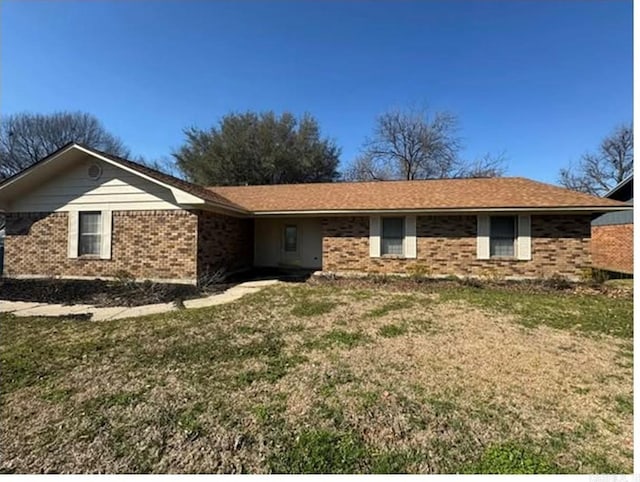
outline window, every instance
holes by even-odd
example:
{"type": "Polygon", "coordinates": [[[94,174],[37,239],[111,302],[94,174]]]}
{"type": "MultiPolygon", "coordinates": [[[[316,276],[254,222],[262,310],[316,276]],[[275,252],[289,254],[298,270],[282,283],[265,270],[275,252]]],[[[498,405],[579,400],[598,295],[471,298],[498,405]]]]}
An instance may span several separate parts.
{"type": "Polygon", "coordinates": [[[382,232],[381,255],[404,255],[404,250],[403,246],[404,242],[404,218],[382,218],[382,232]]]}
{"type": "Polygon", "coordinates": [[[99,256],[101,253],[101,212],[81,212],[79,215],[79,232],[78,255],[81,256],[99,256]]]}
{"type": "Polygon", "coordinates": [[[293,253],[297,252],[297,243],[298,239],[297,232],[297,225],[286,225],[284,229],[284,251],[288,253],[293,253]]]}
{"type": "Polygon", "coordinates": [[[490,218],[490,257],[515,257],[516,226],[516,218],[512,216],[496,216],[490,218]]]}

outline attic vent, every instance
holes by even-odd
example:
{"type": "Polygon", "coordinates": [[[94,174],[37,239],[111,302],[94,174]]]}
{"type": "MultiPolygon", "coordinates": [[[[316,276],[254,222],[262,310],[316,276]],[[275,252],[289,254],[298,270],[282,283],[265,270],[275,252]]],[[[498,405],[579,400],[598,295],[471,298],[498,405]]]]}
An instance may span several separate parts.
{"type": "Polygon", "coordinates": [[[93,164],[88,167],[88,177],[91,179],[96,180],[101,177],[102,172],[102,168],[97,164],[93,164]]]}

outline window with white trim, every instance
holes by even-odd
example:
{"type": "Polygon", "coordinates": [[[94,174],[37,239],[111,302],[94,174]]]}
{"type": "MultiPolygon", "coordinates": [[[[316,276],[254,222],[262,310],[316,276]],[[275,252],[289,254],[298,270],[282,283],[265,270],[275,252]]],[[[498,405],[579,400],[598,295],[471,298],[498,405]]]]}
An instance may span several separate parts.
{"type": "Polygon", "coordinates": [[[517,235],[517,218],[514,216],[490,216],[490,258],[501,257],[514,257],[517,235]]]}
{"type": "Polygon", "coordinates": [[[404,217],[386,217],[382,219],[382,224],[381,255],[396,255],[400,256],[404,255],[405,220],[404,217]]]}
{"type": "Polygon", "coordinates": [[[79,212],[79,218],[78,241],[78,256],[101,256],[102,240],[102,225],[101,212],[79,212]]]}

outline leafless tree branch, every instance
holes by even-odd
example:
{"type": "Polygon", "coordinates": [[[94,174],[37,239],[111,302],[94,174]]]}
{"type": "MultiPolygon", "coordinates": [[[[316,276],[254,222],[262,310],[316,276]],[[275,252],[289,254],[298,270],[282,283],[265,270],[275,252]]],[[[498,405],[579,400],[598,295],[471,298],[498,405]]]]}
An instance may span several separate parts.
{"type": "Polygon", "coordinates": [[[383,114],[377,118],[372,137],[365,140],[361,154],[345,172],[343,178],[350,180],[419,179],[499,175],[503,174],[504,155],[493,157],[489,155],[473,162],[468,162],[460,159],[459,155],[462,145],[458,133],[458,118],[450,112],[436,112],[432,114],[425,108],[412,108],[402,110],[392,110],[383,114]]]}
{"type": "Polygon", "coordinates": [[[597,151],[592,153],[585,153],[577,164],[561,169],[559,173],[559,180],[560,184],[570,189],[596,195],[602,195],[609,191],[633,172],[633,124],[625,124],[617,127],[606,137],[602,140],[597,151]]]}
{"type": "Polygon", "coordinates": [[[3,117],[0,123],[0,179],[14,174],[24,169],[70,142],[77,142],[106,152],[125,157],[129,155],[129,151],[118,138],[106,131],[98,119],[88,113],[76,112],[59,112],[51,114],[42,114],[20,113],[3,117]]]}

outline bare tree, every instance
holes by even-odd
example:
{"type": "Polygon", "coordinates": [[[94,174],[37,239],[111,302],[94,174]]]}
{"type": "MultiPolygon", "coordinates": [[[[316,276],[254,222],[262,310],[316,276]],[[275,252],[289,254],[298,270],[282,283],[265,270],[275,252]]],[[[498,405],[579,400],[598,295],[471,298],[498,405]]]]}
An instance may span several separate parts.
{"type": "Polygon", "coordinates": [[[457,172],[454,173],[452,177],[459,178],[471,178],[494,177],[499,177],[504,175],[507,158],[506,153],[502,152],[500,154],[494,155],[489,153],[485,154],[479,158],[472,161],[461,162],[457,172]]]}
{"type": "Polygon", "coordinates": [[[166,156],[162,156],[158,158],[149,159],[142,156],[137,156],[134,161],[157,171],[176,177],[180,178],[184,178],[183,173],[179,169],[174,160],[166,156]]]}
{"type": "Polygon", "coordinates": [[[348,168],[343,171],[341,180],[346,181],[377,181],[394,179],[395,174],[391,166],[386,163],[377,162],[369,156],[359,155],[348,168]]]}
{"type": "Polygon", "coordinates": [[[481,177],[501,175],[504,170],[504,154],[497,157],[488,155],[471,162],[462,160],[459,155],[461,148],[461,141],[457,134],[458,130],[458,119],[454,114],[447,112],[436,112],[432,116],[426,108],[411,108],[404,110],[393,110],[383,114],[377,118],[373,136],[365,141],[361,154],[343,174],[344,180],[374,180],[403,179],[407,180],[458,177],[481,177]]]}
{"type": "Polygon", "coordinates": [[[21,113],[10,115],[3,118],[0,123],[0,179],[14,174],[24,169],[70,142],[76,142],[116,155],[124,157],[128,156],[129,152],[120,139],[108,132],[97,118],[90,114],[81,112],[59,112],[51,114],[43,114],[21,113]]]}
{"type": "Polygon", "coordinates": [[[602,140],[597,151],[593,153],[587,153],[583,155],[577,166],[571,166],[560,170],[559,183],[567,188],[595,195],[603,195],[633,173],[633,124],[625,124],[616,127],[609,135],[602,140]]]}

